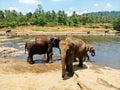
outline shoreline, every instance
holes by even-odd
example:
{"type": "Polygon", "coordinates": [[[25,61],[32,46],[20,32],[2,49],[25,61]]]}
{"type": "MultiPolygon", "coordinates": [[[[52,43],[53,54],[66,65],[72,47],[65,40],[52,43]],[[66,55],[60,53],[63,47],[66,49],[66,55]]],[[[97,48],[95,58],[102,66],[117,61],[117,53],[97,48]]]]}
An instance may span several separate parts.
{"type": "Polygon", "coordinates": [[[19,26],[21,27],[17,27],[12,30],[13,29],[9,29],[12,31],[8,33],[6,33],[6,30],[8,29],[4,28],[0,30],[0,35],[14,35],[18,36],[16,35],[20,36],[25,35],[29,36],[34,35],[59,35],[57,36],[66,35],[104,35],[102,36],[109,35],[118,35],[119,37],[120,33],[120,32],[115,30],[108,29],[102,28],[93,28],[77,27],[67,27],[63,26],[49,27],[32,26],[31,26],[19,26]]]}
{"type": "Polygon", "coordinates": [[[104,32],[98,32],[100,33],[94,32],[94,31],[89,34],[86,33],[88,32],[48,32],[34,31],[27,31],[23,32],[19,31],[14,31],[11,33],[6,34],[5,31],[0,31],[0,35],[4,35],[15,36],[29,36],[42,35],[51,35],[55,36],[53,35],[58,36],[72,36],[70,35],[75,36],[79,35],[88,36],[120,36],[119,34],[115,34],[118,32],[113,32],[105,34],[104,32]]]}

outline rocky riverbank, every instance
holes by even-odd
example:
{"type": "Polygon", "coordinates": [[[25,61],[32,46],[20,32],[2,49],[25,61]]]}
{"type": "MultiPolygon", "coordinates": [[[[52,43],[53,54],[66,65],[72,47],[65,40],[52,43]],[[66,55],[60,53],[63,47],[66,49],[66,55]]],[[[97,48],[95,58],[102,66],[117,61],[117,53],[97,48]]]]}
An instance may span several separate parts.
{"type": "Polygon", "coordinates": [[[88,62],[84,62],[84,68],[78,68],[77,66],[78,62],[74,63],[74,70],[75,72],[73,77],[69,78],[69,76],[66,80],[62,80],[61,75],[61,65],[60,61],[52,63],[53,64],[41,63],[31,65],[26,62],[26,60],[20,60],[10,59],[0,58],[0,89],[3,90],[99,90],[97,89],[106,90],[120,90],[120,70],[113,69],[108,67],[101,68],[92,64],[88,62]]]}
{"type": "MultiPolygon", "coordinates": [[[[114,69],[107,67],[101,68],[88,62],[84,62],[84,68],[81,68],[77,67],[78,63],[79,62],[75,62],[74,65],[74,70],[75,72],[73,77],[66,77],[66,80],[62,80],[61,73],[61,62],[59,61],[55,62],[51,64],[45,63],[46,62],[40,63],[36,63],[32,65],[28,64],[24,58],[24,60],[7,58],[4,56],[5,57],[0,57],[0,89],[3,90],[96,90],[100,89],[105,90],[120,90],[120,70],[114,69]]],[[[2,49],[6,55],[12,55],[16,56],[24,53],[23,52],[16,49],[5,47],[1,47],[1,51],[2,49]],[[9,53],[11,54],[8,54],[9,53]]]]}

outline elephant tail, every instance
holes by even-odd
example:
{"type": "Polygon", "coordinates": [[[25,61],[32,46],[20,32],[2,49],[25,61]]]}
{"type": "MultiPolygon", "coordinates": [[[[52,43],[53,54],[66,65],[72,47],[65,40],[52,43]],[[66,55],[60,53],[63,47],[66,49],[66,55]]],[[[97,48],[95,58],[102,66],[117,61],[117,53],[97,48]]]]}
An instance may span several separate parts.
{"type": "Polygon", "coordinates": [[[25,47],[25,53],[26,55],[27,44],[26,42],[25,47]]]}

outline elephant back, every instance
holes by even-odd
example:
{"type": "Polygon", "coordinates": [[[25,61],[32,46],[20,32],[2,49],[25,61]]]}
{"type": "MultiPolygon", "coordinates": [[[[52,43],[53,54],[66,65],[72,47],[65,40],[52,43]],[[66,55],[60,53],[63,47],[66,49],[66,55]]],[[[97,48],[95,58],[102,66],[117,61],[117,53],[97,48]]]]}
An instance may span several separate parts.
{"type": "Polygon", "coordinates": [[[81,48],[85,47],[86,44],[85,43],[83,40],[73,37],[67,37],[66,40],[71,43],[73,43],[78,47],[83,47],[81,48]]]}

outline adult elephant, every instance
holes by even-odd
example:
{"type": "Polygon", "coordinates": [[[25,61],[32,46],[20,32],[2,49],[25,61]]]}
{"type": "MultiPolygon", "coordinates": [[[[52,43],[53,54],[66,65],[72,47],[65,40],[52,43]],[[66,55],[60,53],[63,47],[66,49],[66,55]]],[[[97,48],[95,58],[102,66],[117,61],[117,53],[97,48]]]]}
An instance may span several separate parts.
{"type": "Polygon", "coordinates": [[[62,78],[64,79],[66,73],[68,70],[68,75],[71,76],[73,76],[74,73],[73,68],[73,64],[74,52],[74,48],[75,48],[73,43],[70,43],[65,40],[61,40],[59,44],[60,48],[61,61],[62,67],[62,78]]]}
{"type": "MultiPolygon", "coordinates": [[[[75,46],[74,51],[74,56],[73,54],[74,58],[79,58],[79,62],[78,66],[81,67],[83,67],[83,61],[87,58],[85,57],[89,57],[87,53],[89,51],[93,57],[95,54],[95,49],[91,46],[86,44],[83,40],[73,37],[68,37],[67,36],[66,41],[75,45],[74,48],[75,46]]],[[[73,58],[73,60],[74,60],[74,59],[73,58]]]]}
{"type": "Polygon", "coordinates": [[[47,53],[47,62],[52,63],[53,62],[52,59],[52,48],[55,47],[59,48],[59,41],[60,41],[58,37],[56,37],[41,35],[42,36],[38,36],[30,39],[26,42],[25,47],[25,53],[27,48],[28,54],[27,62],[31,63],[29,64],[34,64],[33,57],[33,55],[38,54],[43,54],[47,53]]]}

